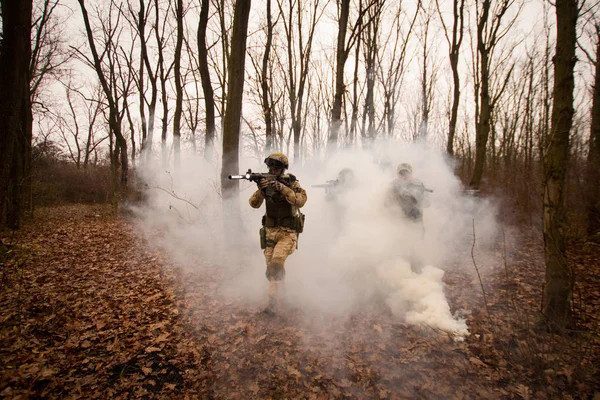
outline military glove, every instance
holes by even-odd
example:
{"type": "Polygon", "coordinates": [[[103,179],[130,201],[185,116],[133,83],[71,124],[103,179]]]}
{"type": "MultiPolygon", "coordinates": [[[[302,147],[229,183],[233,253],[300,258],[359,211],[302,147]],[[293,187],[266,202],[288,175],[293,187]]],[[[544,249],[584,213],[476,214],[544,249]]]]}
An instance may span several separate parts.
{"type": "Polygon", "coordinates": [[[257,184],[257,185],[260,190],[264,190],[267,189],[270,183],[268,180],[263,178],[257,184]]]}

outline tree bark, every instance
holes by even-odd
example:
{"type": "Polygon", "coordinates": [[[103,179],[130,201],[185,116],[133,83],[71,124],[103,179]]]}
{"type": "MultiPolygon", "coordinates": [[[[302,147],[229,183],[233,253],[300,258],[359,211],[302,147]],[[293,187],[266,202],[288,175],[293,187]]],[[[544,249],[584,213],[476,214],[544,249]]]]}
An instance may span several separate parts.
{"type": "Polygon", "coordinates": [[[595,66],[595,78],[593,90],[593,101],[591,114],[591,129],[587,162],[586,184],[588,196],[586,203],[587,207],[588,221],[587,232],[589,236],[600,235],[600,25],[597,25],[597,44],[595,66]]]}
{"type": "Polygon", "coordinates": [[[477,49],[480,57],[479,66],[480,81],[479,96],[479,112],[477,117],[476,126],[475,163],[473,174],[470,183],[470,187],[475,190],[479,189],[485,165],[488,138],[490,131],[490,120],[491,116],[489,86],[489,62],[490,46],[485,41],[485,27],[488,23],[489,13],[491,5],[491,0],[484,0],[482,6],[483,7],[482,14],[479,19],[477,29],[477,49]]]}
{"type": "Polygon", "coordinates": [[[2,44],[0,51],[0,121],[0,229],[6,227],[17,230],[20,226],[22,207],[23,182],[31,149],[31,118],[30,85],[31,36],[32,16],[32,1],[24,1],[0,0],[2,15],[2,44]]]}
{"type": "Polygon", "coordinates": [[[181,57],[183,41],[183,0],[177,0],[175,8],[177,33],[176,38],[176,43],[174,57],[174,72],[176,96],[176,100],[173,123],[173,139],[174,161],[175,168],[179,168],[180,162],[181,123],[183,100],[183,87],[181,73],[181,57]]]}
{"type": "Polygon", "coordinates": [[[227,103],[223,123],[223,141],[221,183],[223,200],[228,203],[229,212],[239,213],[239,188],[238,181],[228,179],[228,175],[239,172],[239,153],[240,131],[244,82],[247,31],[251,0],[236,0],[231,43],[231,53],[228,65],[227,103]]]}
{"type": "Polygon", "coordinates": [[[334,98],[332,106],[331,118],[327,143],[327,152],[330,153],[334,151],[337,146],[339,132],[341,125],[341,120],[342,100],[345,91],[344,74],[345,63],[347,59],[346,42],[346,36],[349,16],[350,0],[340,0],[340,16],[338,26],[338,31],[336,55],[335,88],[334,98]]]}
{"type": "Polygon", "coordinates": [[[261,71],[261,97],[263,113],[265,120],[265,151],[268,155],[273,147],[273,140],[272,111],[272,107],[270,103],[269,80],[269,62],[273,36],[273,26],[271,8],[271,0],[267,0],[267,39],[265,47],[265,51],[263,55],[261,71]]]}
{"type": "MultiPolygon", "coordinates": [[[[157,45],[158,59],[157,74],[160,81],[161,99],[162,104],[161,133],[161,145],[162,165],[165,169],[168,164],[167,133],[168,129],[168,118],[169,112],[167,90],[167,83],[170,73],[170,68],[165,67],[164,51],[167,39],[164,34],[164,25],[166,22],[166,16],[163,25],[163,31],[159,32],[160,11],[159,4],[159,0],[155,0],[155,36],[157,45]]],[[[169,1],[167,9],[165,14],[168,16],[171,4],[169,1]]]]}
{"type": "Polygon", "coordinates": [[[544,315],[551,329],[559,330],[569,327],[572,322],[571,301],[574,276],[567,262],[565,230],[566,226],[565,187],[569,149],[569,136],[574,113],[573,102],[576,37],[576,27],[578,16],[578,0],[556,0],[557,28],[556,51],[553,61],[555,71],[554,89],[554,103],[552,111],[550,136],[547,150],[544,159],[543,229],[546,271],[543,309],[544,315]]]}
{"type": "Polygon", "coordinates": [[[450,62],[453,80],[453,92],[451,113],[450,117],[448,139],[446,152],[452,157],[454,154],[454,139],[456,130],[458,111],[460,100],[460,80],[458,68],[460,49],[463,37],[464,19],[464,0],[454,1],[453,14],[452,40],[450,46],[450,62]]]}
{"type": "Polygon", "coordinates": [[[206,124],[205,141],[205,149],[204,156],[207,161],[212,160],[214,147],[215,133],[215,110],[214,91],[212,86],[208,63],[208,53],[206,45],[206,33],[208,21],[210,0],[202,0],[198,28],[197,38],[199,71],[201,79],[205,105],[206,124]]]}

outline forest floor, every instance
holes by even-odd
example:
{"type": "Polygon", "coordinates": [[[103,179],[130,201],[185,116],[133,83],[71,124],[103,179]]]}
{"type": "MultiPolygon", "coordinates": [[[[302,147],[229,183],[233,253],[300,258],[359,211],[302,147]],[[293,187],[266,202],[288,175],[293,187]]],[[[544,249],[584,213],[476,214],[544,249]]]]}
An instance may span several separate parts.
{"type": "Polygon", "coordinates": [[[291,309],[277,316],[267,316],[258,308],[217,296],[219,270],[188,270],[172,265],[164,254],[149,248],[145,239],[136,235],[132,223],[107,207],[78,205],[43,209],[18,232],[0,237],[10,251],[0,255],[0,398],[17,399],[67,398],[104,399],[154,398],[179,399],[600,399],[600,246],[588,243],[569,243],[569,261],[577,275],[574,298],[577,329],[561,336],[533,330],[535,310],[539,308],[544,271],[540,235],[523,233],[505,263],[504,239],[489,251],[499,260],[485,282],[487,311],[481,296],[473,296],[473,263],[447,268],[444,281],[451,310],[465,309],[470,335],[458,342],[442,332],[414,327],[395,320],[384,306],[359,309],[344,319],[323,315],[324,324],[310,323],[299,310],[291,309]]]}

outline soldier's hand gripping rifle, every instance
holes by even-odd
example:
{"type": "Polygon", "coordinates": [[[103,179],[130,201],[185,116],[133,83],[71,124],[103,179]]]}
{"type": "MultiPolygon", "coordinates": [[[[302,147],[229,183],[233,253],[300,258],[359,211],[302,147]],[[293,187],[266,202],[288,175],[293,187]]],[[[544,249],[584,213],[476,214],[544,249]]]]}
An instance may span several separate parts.
{"type": "Polygon", "coordinates": [[[230,180],[246,180],[254,182],[258,184],[265,179],[270,182],[276,182],[278,175],[267,173],[253,173],[250,168],[246,173],[242,175],[230,175],[228,176],[230,180]]]}

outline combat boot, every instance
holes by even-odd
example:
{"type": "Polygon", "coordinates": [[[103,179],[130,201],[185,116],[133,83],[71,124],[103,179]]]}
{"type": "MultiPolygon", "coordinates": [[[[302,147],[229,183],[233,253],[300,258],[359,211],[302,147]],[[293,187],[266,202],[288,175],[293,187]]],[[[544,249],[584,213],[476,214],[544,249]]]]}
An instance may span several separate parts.
{"type": "Polygon", "coordinates": [[[283,296],[283,281],[277,281],[273,280],[269,282],[269,293],[268,304],[264,311],[266,313],[270,315],[274,315],[278,311],[281,309],[281,305],[283,296]]]}

